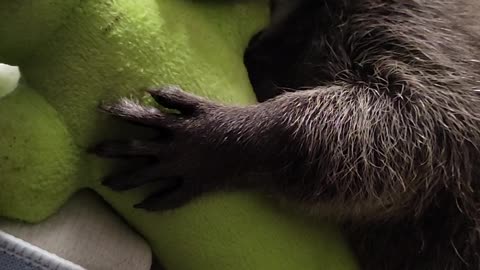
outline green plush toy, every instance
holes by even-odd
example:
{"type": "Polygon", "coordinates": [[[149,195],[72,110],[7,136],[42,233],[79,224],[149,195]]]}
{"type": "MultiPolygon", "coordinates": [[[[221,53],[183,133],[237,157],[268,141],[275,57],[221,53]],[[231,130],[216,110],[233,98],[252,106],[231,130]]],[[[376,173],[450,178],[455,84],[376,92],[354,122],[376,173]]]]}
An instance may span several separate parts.
{"type": "Polygon", "coordinates": [[[227,103],[246,104],[256,102],[243,65],[243,51],[252,35],[266,23],[268,18],[267,3],[263,1],[201,0],[0,0],[0,62],[19,66],[25,82],[12,93],[0,95],[0,215],[30,222],[39,222],[51,215],[75,192],[83,188],[90,188],[98,192],[133,226],[148,240],[162,263],[170,270],[193,269],[223,270],[228,269],[317,269],[350,270],[356,268],[349,251],[335,227],[305,219],[275,207],[258,195],[241,193],[220,193],[207,195],[182,208],[162,213],[150,213],[131,207],[144,197],[149,187],[126,193],[116,193],[103,188],[98,182],[111,169],[113,164],[88,155],[84,149],[106,137],[116,137],[131,129],[113,121],[95,110],[100,101],[126,96],[146,97],[140,89],[154,85],[177,84],[200,95],[227,103]]]}

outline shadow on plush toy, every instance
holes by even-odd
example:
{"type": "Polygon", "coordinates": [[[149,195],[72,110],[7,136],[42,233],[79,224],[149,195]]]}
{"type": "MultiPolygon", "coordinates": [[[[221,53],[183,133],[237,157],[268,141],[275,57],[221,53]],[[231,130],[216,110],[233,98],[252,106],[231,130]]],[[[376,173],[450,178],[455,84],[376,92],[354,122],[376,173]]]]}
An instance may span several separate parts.
{"type": "Polygon", "coordinates": [[[0,37],[0,62],[20,66],[25,82],[15,91],[0,99],[0,215],[30,222],[39,222],[51,215],[75,192],[83,188],[90,188],[96,191],[150,242],[155,253],[168,269],[326,269],[339,270],[355,268],[350,254],[337,230],[327,224],[317,224],[280,210],[253,194],[234,193],[207,195],[180,209],[163,213],[148,213],[131,207],[148,191],[148,187],[127,193],[113,193],[99,186],[100,179],[113,165],[87,155],[84,149],[102,136],[118,137],[123,128],[95,110],[99,101],[129,95],[148,101],[138,89],[151,85],[179,84],[186,89],[197,90],[196,94],[229,103],[246,104],[255,102],[242,61],[243,51],[249,39],[267,20],[267,3],[260,1],[121,0],[117,1],[43,0],[39,1],[0,1],[0,37]]]}

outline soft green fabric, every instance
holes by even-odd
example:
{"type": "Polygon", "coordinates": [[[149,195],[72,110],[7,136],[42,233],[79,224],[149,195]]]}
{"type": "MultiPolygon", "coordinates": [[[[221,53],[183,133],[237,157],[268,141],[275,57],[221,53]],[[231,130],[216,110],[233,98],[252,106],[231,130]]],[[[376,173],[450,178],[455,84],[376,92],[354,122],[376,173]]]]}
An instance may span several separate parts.
{"type": "Polygon", "coordinates": [[[243,51],[250,37],[267,22],[267,2],[257,0],[54,0],[0,0],[0,62],[20,66],[26,84],[0,99],[0,215],[31,222],[39,222],[55,212],[74,192],[82,188],[93,188],[151,243],[156,254],[169,270],[194,269],[218,270],[233,269],[316,269],[349,270],[355,268],[351,255],[336,228],[324,223],[309,221],[275,207],[258,195],[237,193],[207,195],[180,209],[163,213],[148,213],[131,207],[148,192],[149,187],[126,193],[115,193],[103,188],[98,184],[102,176],[112,169],[112,164],[85,154],[85,148],[102,138],[124,136],[126,128],[95,110],[100,100],[132,95],[148,101],[140,88],[150,86],[174,83],[203,96],[228,103],[247,104],[255,101],[242,61],[243,51]]]}

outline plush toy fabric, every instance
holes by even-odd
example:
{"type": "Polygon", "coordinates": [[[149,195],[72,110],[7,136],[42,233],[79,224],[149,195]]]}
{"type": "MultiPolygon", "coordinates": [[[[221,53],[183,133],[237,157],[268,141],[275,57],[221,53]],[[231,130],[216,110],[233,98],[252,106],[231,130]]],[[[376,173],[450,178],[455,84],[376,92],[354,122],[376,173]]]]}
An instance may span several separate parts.
{"type": "Polygon", "coordinates": [[[132,130],[102,115],[95,109],[100,100],[112,100],[124,95],[131,95],[148,102],[141,88],[155,85],[178,84],[185,89],[212,99],[228,103],[245,104],[256,102],[242,62],[243,51],[250,37],[267,22],[267,2],[256,0],[234,1],[190,0],[47,0],[19,1],[0,1],[0,62],[20,66],[25,83],[12,93],[0,96],[0,215],[31,222],[39,222],[55,212],[73,193],[83,188],[91,188],[98,192],[135,228],[150,242],[156,254],[169,270],[192,269],[316,269],[349,270],[355,268],[351,255],[337,230],[328,224],[307,220],[285,210],[278,209],[258,195],[239,193],[219,193],[207,195],[180,209],[161,213],[149,213],[132,208],[150,188],[146,187],[127,193],[114,193],[98,185],[100,180],[115,164],[94,158],[86,153],[85,149],[101,138],[126,136],[125,130],[132,130]]]}

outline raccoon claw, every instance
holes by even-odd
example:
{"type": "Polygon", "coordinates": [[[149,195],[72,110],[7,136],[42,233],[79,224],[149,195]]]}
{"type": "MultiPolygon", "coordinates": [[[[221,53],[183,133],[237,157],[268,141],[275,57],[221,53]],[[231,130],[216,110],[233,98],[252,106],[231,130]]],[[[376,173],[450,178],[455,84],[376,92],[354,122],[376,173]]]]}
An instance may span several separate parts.
{"type": "Polygon", "coordinates": [[[161,131],[163,137],[171,138],[171,136],[193,131],[192,127],[205,126],[211,121],[212,113],[222,107],[202,98],[182,91],[179,87],[173,86],[168,86],[160,88],[147,90],[155,101],[163,107],[178,112],[169,112],[154,107],[141,105],[137,102],[124,98],[118,102],[113,104],[102,104],[100,107],[101,110],[121,120],[161,131]]]}
{"type": "Polygon", "coordinates": [[[198,195],[201,194],[201,189],[186,184],[182,179],[178,179],[175,185],[173,185],[165,189],[163,189],[152,194],[144,200],[137,204],[133,206],[138,209],[142,209],[148,211],[162,211],[169,210],[181,207],[188,203],[198,195]]]}
{"type": "Polygon", "coordinates": [[[166,108],[178,110],[182,115],[189,116],[201,112],[203,103],[204,104],[208,102],[201,98],[183,91],[180,87],[171,85],[153,89],[148,89],[147,91],[158,104],[166,108]]]}
{"type": "Polygon", "coordinates": [[[176,86],[168,86],[160,88],[147,90],[155,101],[160,105],[166,108],[178,111],[181,114],[173,113],[168,113],[154,107],[143,106],[136,102],[129,99],[123,98],[117,103],[112,105],[108,104],[101,104],[99,109],[113,116],[132,123],[155,128],[171,128],[177,126],[182,121],[198,115],[204,112],[208,107],[212,107],[210,102],[194,95],[186,93],[176,86]]]}
{"type": "Polygon", "coordinates": [[[144,157],[159,157],[160,151],[158,150],[162,149],[166,150],[169,149],[168,145],[163,144],[153,141],[129,140],[121,141],[123,140],[111,140],[102,142],[89,149],[88,148],[88,152],[104,158],[121,158],[144,157]]]}
{"type": "Polygon", "coordinates": [[[101,184],[115,191],[125,191],[133,189],[149,183],[156,182],[162,183],[162,187],[159,188],[163,190],[168,190],[170,187],[175,185],[178,181],[178,177],[160,177],[153,175],[142,175],[142,171],[139,173],[133,173],[124,175],[126,173],[112,175],[105,177],[101,184]]]}
{"type": "Polygon", "coordinates": [[[173,209],[180,207],[187,203],[197,195],[200,193],[199,189],[193,188],[193,186],[185,185],[185,181],[180,177],[160,177],[156,178],[152,175],[140,175],[146,170],[142,170],[138,173],[131,173],[126,176],[123,174],[114,175],[107,177],[102,183],[103,185],[108,187],[115,191],[126,191],[154,181],[160,183],[160,186],[157,186],[157,191],[149,196],[141,202],[133,206],[138,209],[143,209],[149,211],[157,211],[173,209]],[[147,176],[151,176],[153,177],[145,177],[147,176]]]}

